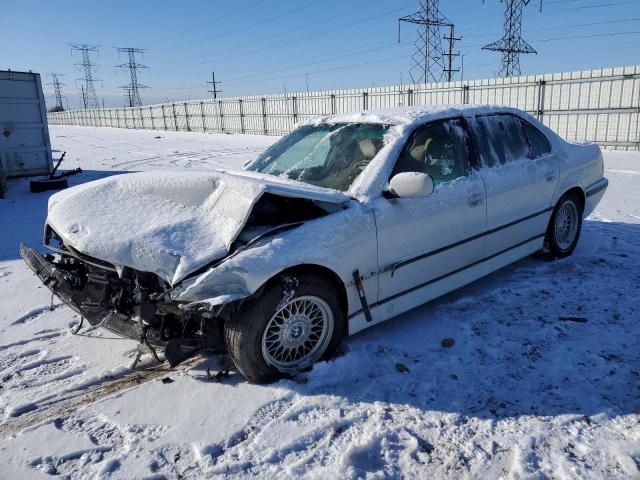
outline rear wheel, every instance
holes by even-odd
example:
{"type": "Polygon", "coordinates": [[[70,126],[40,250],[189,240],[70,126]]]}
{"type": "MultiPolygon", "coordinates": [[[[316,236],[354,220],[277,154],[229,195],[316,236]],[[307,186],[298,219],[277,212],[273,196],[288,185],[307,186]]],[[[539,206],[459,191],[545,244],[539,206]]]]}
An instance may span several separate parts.
{"type": "Polygon", "coordinates": [[[571,192],[563,196],[559,201],[554,209],[547,231],[545,239],[545,245],[548,255],[554,258],[562,258],[571,254],[577,246],[581,231],[583,206],[580,197],[575,193],[571,192]]]}
{"type": "Polygon", "coordinates": [[[304,274],[283,277],[265,288],[262,294],[245,302],[237,314],[225,322],[225,339],[228,351],[239,372],[251,383],[266,383],[288,374],[292,374],[310,367],[317,361],[330,356],[337,348],[342,340],[346,319],[335,285],[325,278],[304,274]]]}
{"type": "Polygon", "coordinates": [[[38,193],[47,191],[52,190],[59,190],[64,189],[68,187],[68,180],[65,178],[56,178],[54,179],[39,179],[30,181],[30,191],[33,193],[38,193]]]}

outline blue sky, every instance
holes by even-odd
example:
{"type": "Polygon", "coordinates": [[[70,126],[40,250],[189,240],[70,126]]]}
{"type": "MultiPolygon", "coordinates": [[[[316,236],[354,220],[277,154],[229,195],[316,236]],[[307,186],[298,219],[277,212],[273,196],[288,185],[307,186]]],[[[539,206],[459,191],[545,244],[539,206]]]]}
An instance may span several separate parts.
{"type": "MultiPolygon", "coordinates": [[[[100,66],[95,76],[103,80],[97,87],[97,93],[107,106],[124,104],[124,95],[118,87],[129,82],[126,72],[116,72],[114,66],[124,62],[113,47],[135,47],[148,49],[139,61],[151,69],[140,73],[139,81],[151,88],[141,91],[143,103],[193,98],[209,98],[207,81],[214,69],[224,96],[303,91],[318,90],[399,84],[401,76],[407,82],[415,31],[410,24],[402,26],[402,43],[398,43],[397,17],[412,13],[416,7],[416,0],[272,0],[92,1],[4,0],[0,24],[4,39],[0,48],[0,69],[27,70],[64,73],[64,93],[71,108],[79,107],[79,87],[74,80],[82,75],[73,64],[80,58],[72,55],[68,43],[87,43],[100,45],[99,55],[92,58],[100,66]]],[[[640,64],[640,0],[543,0],[543,11],[539,13],[539,0],[532,0],[524,13],[523,36],[539,53],[521,57],[522,74],[575,70],[640,64]]],[[[499,67],[500,54],[480,50],[483,45],[502,36],[503,3],[493,0],[441,0],[441,10],[456,26],[456,32],[464,38],[457,46],[464,57],[464,79],[492,77],[499,67]]]]}

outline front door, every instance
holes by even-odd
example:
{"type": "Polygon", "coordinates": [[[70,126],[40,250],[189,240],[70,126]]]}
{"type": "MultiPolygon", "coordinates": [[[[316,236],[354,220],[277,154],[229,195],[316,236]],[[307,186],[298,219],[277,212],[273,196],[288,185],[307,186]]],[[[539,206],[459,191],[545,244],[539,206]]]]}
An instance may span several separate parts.
{"type": "Polygon", "coordinates": [[[432,195],[422,198],[379,198],[373,203],[378,235],[378,258],[381,270],[379,281],[378,313],[376,321],[401,313],[434,298],[438,292],[424,290],[428,286],[433,285],[480,259],[483,253],[484,241],[482,235],[486,226],[486,205],[483,181],[470,163],[469,139],[463,120],[456,118],[429,124],[420,128],[414,133],[397,161],[392,175],[403,172],[417,172],[428,173],[433,178],[435,187],[432,195]]]}

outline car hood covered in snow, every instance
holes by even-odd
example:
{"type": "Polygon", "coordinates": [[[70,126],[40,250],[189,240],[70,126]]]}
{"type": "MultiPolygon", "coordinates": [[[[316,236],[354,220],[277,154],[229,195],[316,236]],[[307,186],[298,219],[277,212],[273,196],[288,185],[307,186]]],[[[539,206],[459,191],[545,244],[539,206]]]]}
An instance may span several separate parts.
{"type": "Polygon", "coordinates": [[[202,172],[186,171],[156,171],[114,176],[74,187],[56,194],[50,198],[47,222],[66,244],[82,253],[116,265],[154,273],[173,285],[204,265],[227,255],[232,244],[244,226],[256,202],[266,192],[287,197],[295,197],[331,203],[344,203],[350,198],[341,192],[253,172],[220,170],[202,172]]]}

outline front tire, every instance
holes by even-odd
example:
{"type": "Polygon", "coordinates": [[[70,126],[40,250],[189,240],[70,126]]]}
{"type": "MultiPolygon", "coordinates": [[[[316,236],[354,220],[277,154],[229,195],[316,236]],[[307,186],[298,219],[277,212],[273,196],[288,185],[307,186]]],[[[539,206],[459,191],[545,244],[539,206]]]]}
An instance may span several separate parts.
{"type": "Polygon", "coordinates": [[[572,254],[576,247],[581,233],[583,206],[580,197],[574,192],[567,193],[559,200],[554,209],[547,231],[545,239],[545,249],[547,254],[552,258],[563,258],[572,254]]]}
{"type": "Polygon", "coordinates": [[[338,347],[345,331],[346,317],[341,304],[336,286],[326,278],[306,274],[294,275],[283,276],[265,287],[261,294],[249,299],[240,307],[238,312],[226,321],[224,328],[226,346],[230,356],[239,372],[251,383],[267,383],[285,375],[291,375],[311,367],[314,362],[329,357],[338,347]]]}

